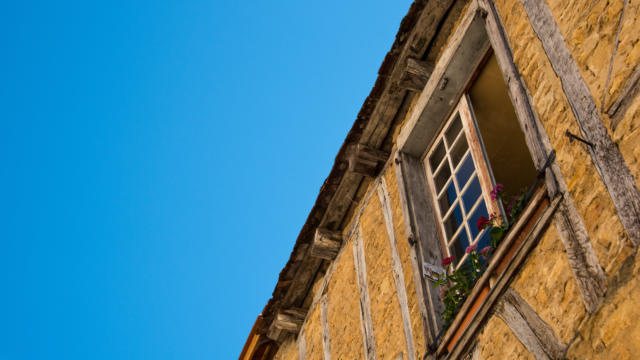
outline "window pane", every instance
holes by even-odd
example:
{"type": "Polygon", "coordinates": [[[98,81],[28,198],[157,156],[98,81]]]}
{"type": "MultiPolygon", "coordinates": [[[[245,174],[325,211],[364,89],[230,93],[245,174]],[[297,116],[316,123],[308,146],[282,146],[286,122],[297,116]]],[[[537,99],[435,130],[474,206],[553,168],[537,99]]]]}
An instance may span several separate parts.
{"type": "Polygon", "coordinates": [[[446,188],[446,189],[440,197],[438,201],[440,206],[441,213],[442,215],[446,214],[446,213],[457,198],[457,193],[453,181],[450,181],[446,188]]]}
{"type": "Polygon", "coordinates": [[[448,162],[445,161],[442,167],[435,176],[434,178],[434,182],[436,187],[436,191],[439,193],[443,187],[445,185],[451,174],[451,171],[448,162]]]}
{"type": "Polygon", "coordinates": [[[457,166],[464,155],[468,148],[468,144],[465,136],[461,136],[451,150],[451,157],[454,168],[457,167],[457,166]]]}
{"type": "Polygon", "coordinates": [[[447,239],[451,239],[455,232],[462,223],[463,221],[463,216],[459,204],[456,204],[454,208],[444,221],[444,224],[446,236],[447,239]]]}
{"type": "Polygon", "coordinates": [[[436,149],[432,154],[429,159],[430,165],[432,169],[433,172],[441,162],[444,157],[445,153],[445,149],[444,145],[442,141],[440,141],[436,149]]]}
{"type": "Polygon", "coordinates": [[[469,226],[471,234],[474,240],[475,238],[479,233],[479,231],[477,227],[477,223],[478,219],[482,216],[484,216],[488,218],[488,214],[486,206],[484,201],[483,199],[476,209],[471,217],[468,221],[469,226]]]}
{"type": "Polygon", "coordinates": [[[488,230],[484,230],[484,232],[480,237],[477,243],[478,252],[479,251],[490,245],[491,241],[490,243],[491,236],[490,238],[490,233],[488,230]]]}
{"type": "Polygon", "coordinates": [[[474,177],[469,186],[465,191],[462,197],[465,212],[468,214],[473,206],[476,202],[478,198],[482,195],[481,187],[477,176],[474,177]]]}
{"type": "Polygon", "coordinates": [[[465,250],[469,243],[468,239],[467,234],[463,227],[457,237],[449,247],[451,253],[454,257],[455,261],[454,262],[456,265],[459,261],[465,254],[465,250]]]}
{"type": "Polygon", "coordinates": [[[457,177],[458,185],[462,188],[464,187],[468,180],[472,175],[475,170],[475,168],[471,154],[469,152],[465,158],[461,166],[457,171],[457,177]]]}
{"type": "Polygon", "coordinates": [[[455,119],[452,122],[447,131],[445,135],[448,144],[452,144],[455,139],[460,132],[462,128],[461,120],[459,115],[456,115],[455,119]]]}

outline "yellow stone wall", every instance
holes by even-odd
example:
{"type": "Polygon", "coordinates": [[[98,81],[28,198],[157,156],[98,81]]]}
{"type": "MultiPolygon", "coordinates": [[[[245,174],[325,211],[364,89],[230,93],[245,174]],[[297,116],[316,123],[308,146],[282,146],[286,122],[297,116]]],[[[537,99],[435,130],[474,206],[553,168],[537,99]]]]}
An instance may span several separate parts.
{"type": "Polygon", "coordinates": [[[394,225],[394,231],[397,245],[397,249],[402,265],[409,312],[411,320],[412,333],[416,351],[416,358],[421,359],[426,348],[426,341],[420,315],[420,311],[414,278],[414,271],[411,259],[409,244],[406,237],[404,220],[398,185],[396,176],[395,163],[384,175],[388,191],[394,225]]]}
{"type": "Polygon", "coordinates": [[[280,346],[277,352],[274,357],[275,360],[299,360],[299,355],[296,341],[294,336],[289,336],[280,346]]]}
{"type": "Polygon", "coordinates": [[[534,250],[530,253],[521,270],[511,285],[545,322],[549,324],[559,339],[565,343],[569,343],[575,334],[575,329],[585,317],[586,312],[578,289],[569,266],[565,250],[555,226],[552,223],[534,250]]]}
{"type": "Polygon", "coordinates": [[[519,341],[504,322],[496,316],[492,316],[487,323],[482,331],[477,338],[477,344],[479,355],[479,359],[487,360],[522,359],[535,359],[533,356],[519,341]]]}
{"type": "Polygon", "coordinates": [[[637,259],[631,259],[635,261],[628,261],[622,269],[618,277],[610,285],[608,296],[597,313],[580,328],[576,341],[570,347],[567,355],[569,359],[638,359],[640,352],[640,311],[637,306],[640,295],[640,263],[637,259]]]}
{"type": "Polygon", "coordinates": [[[364,349],[360,317],[359,294],[353,254],[353,242],[351,238],[344,246],[336,260],[336,265],[327,288],[328,304],[328,322],[331,339],[331,346],[330,351],[332,359],[364,359],[364,349]]]}
{"type": "MultiPolygon", "coordinates": [[[[496,0],[496,6],[505,26],[518,70],[532,97],[533,105],[556,152],[558,163],[580,215],[583,219],[600,263],[608,278],[608,291],[599,308],[592,315],[586,312],[558,230],[552,223],[524,263],[511,285],[551,328],[562,342],[569,345],[567,357],[571,359],[632,359],[640,353],[640,308],[636,305],[640,296],[640,264],[627,239],[610,197],[585,147],[578,143],[570,143],[564,134],[566,130],[579,134],[579,129],[564,92],[520,1],[496,0]]],[[[546,0],[598,107],[606,93],[605,110],[616,100],[635,66],[640,63],[640,1],[629,0],[626,11],[609,86],[606,82],[623,0],[578,0],[569,2],[562,0],[546,0]]],[[[392,273],[391,249],[381,204],[377,194],[373,193],[359,218],[347,219],[346,224],[355,223],[361,227],[377,357],[381,359],[394,359],[401,353],[406,360],[407,347],[396,286],[392,273]]],[[[330,350],[332,359],[364,359],[359,290],[353,255],[353,239],[347,239],[333,265],[325,292],[328,300],[328,323],[331,342],[330,350]]],[[[421,359],[427,346],[420,314],[413,269],[394,164],[387,164],[382,173],[388,190],[397,248],[404,278],[416,358],[421,359]]],[[[475,339],[480,359],[533,359],[531,355],[501,319],[492,315],[475,339]]],[[[600,115],[637,181],[640,185],[640,97],[637,97],[615,129],[607,114],[600,115]]],[[[305,321],[306,359],[323,359],[320,304],[313,304],[305,321]]],[[[289,339],[279,349],[275,359],[299,359],[295,339],[289,339]]],[[[323,279],[318,278],[307,303],[321,291],[323,279]]],[[[365,192],[370,193],[380,183],[371,180],[365,192]]],[[[392,136],[396,137],[400,127],[396,127],[392,136]]]]}
{"type": "Polygon", "coordinates": [[[306,354],[305,359],[310,360],[322,360],[324,356],[323,355],[322,330],[320,308],[319,302],[310,312],[310,313],[304,327],[304,331],[306,343],[305,350],[306,348],[306,354]]]}
{"type": "Polygon", "coordinates": [[[523,79],[533,98],[533,104],[556,152],[558,163],[580,215],[583,218],[602,268],[613,271],[616,267],[610,265],[617,257],[624,234],[623,230],[610,197],[585,147],[576,142],[570,143],[565,134],[566,129],[579,135],[579,129],[562,88],[559,78],[555,74],[538,38],[531,26],[522,4],[518,1],[500,0],[495,2],[501,15],[513,50],[514,61],[520,72],[523,79]]]}
{"type": "Polygon", "coordinates": [[[371,309],[377,355],[380,359],[393,358],[400,352],[406,353],[406,345],[399,302],[391,269],[391,250],[380,202],[376,194],[365,208],[360,221],[362,228],[362,237],[364,245],[368,287],[371,301],[371,309]]]}

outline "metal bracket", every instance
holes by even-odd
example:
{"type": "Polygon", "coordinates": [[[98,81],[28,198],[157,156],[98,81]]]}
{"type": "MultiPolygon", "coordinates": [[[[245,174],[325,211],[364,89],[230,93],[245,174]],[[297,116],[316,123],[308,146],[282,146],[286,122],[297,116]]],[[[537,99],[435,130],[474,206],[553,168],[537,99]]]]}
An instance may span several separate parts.
{"type": "Polygon", "coordinates": [[[568,140],[572,143],[574,139],[579,141],[593,148],[595,147],[595,144],[592,143],[570,132],[568,131],[570,130],[566,130],[565,135],[570,139],[568,140]]]}

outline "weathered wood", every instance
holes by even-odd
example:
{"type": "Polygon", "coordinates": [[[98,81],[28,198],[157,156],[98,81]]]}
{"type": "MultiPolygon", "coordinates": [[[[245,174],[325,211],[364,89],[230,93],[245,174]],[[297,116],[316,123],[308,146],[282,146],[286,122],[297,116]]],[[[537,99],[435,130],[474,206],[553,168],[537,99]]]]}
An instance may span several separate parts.
{"type": "Polygon", "coordinates": [[[428,298],[427,285],[422,275],[423,257],[421,251],[416,244],[416,225],[411,219],[410,204],[403,174],[401,162],[401,155],[396,152],[393,156],[396,165],[395,170],[399,191],[399,196],[402,208],[402,212],[404,221],[405,231],[409,245],[414,281],[414,287],[416,292],[420,314],[423,334],[429,343],[435,341],[434,334],[430,330],[429,312],[427,309],[428,298]]]}
{"type": "Polygon", "coordinates": [[[419,92],[423,90],[433,70],[433,64],[412,58],[406,58],[406,68],[401,78],[398,83],[398,87],[412,91],[419,92]]]}
{"type": "Polygon", "coordinates": [[[313,256],[329,260],[333,260],[337,256],[342,244],[342,233],[339,231],[333,231],[320,228],[316,230],[310,253],[313,256]]]}
{"type": "Polygon", "coordinates": [[[435,136],[443,122],[447,119],[471,78],[490,47],[489,41],[484,30],[482,15],[478,10],[476,2],[471,2],[468,8],[435,66],[433,72],[418,99],[397,138],[398,149],[403,152],[415,157],[422,156],[431,140],[435,136]]]}
{"type": "Polygon", "coordinates": [[[586,230],[578,214],[576,206],[571,198],[566,198],[561,205],[560,210],[556,215],[554,220],[564,246],[566,250],[567,257],[586,309],[590,313],[594,312],[606,290],[606,277],[603,270],[600,265],[586,230]]]}
{"type": "MultiPolygon", "coordinates": [[[[557,227],[564,245],[567,250],[569,264],[576,280],[586,308],[590,312],[595,310],[600,298],[606,289],[604,272],[599,265],[583,221],[578,212],[556,160],[554,159],[545,171],[545,184],[550,198],[554,198],[558,193],[562,194],[564,204],[560,208],[556,216],[558,220],[557,227]]],[[[527,90],[513,60],[513,54],[501,18],[492,1],[488,0],[479,0],[479,5],[486,13],[486,29],[499,65],[501,69],[522,130],[525,134],[525,140],[538,171],[542,169],[552,151],[551,143],[538,116],[533,110],[531,95],[527,90]]]]}
{"type": "MultiPolygon", "coordinates": [[[[408,214],[406,222],[410,223],[408,234],[409,241],[415,244],[416,251],[417,271],[421,272],[423,261],[438,265],[442,262],[442,251],[440,239],[436,230],[438,226],[431,203],[431,195],[427,187],[427,181],[424,168],[420,159],[400,152],[397,157],[401,171],[398,181],[405,190],[401,192],[408,214]]],[[[428,337],[431,341],[435,340],[442,327],[441,314],[444,310],[444,306],[437,290],[424,281],[420,273],[420,282],[423,295],[426,301],[428,337]]]]}
{"type": "MultiPolygon", "coordinates": [[[[405,98],[405,91],[393,91],[392,86],[397,80],[403,70],[403,59],[410,57],[420,58],[426,50],[454,0],[440,0],[442,1],[417,2],[412,5],[399,30],[392,48],[387,55],[379,71],[379,76],[371,92],[365,101],[345,141],[345,145],[354,142],[365,144],[376,150],[382,145],[397,114],[405,98]]],[[[347,171],[346,146],[342,146],[333,168],[322,188],[314,206],[298,237],[293,253],[282,272],[273,294],[263,312],[266,320],[271,323],[279,308],[290,306],[302,306],[314,279],[324,260],[310,256],[305,246],[311,245],[316,227],[339,230],[347,213],[355,201],[360,201],[355,196],[360,185],[363,181],[363,175],[347,171]]],[[[269,327],[269,333],[282,332],[274,327],[269,327]]],[[[282,334],[273,339],[282,340],[282,334]]]]}
{"type": "MultiPolygon", "coordinates": [[[[457,359],[469,346],[474,339],[476,332],[485,325],[485,319],[490,315],[494,305],[512,280],[516,275],[519,269],[532,249],[536,246],[548,227],[550,222],[562,201],[562,195],[559,194],[551,203],[537,221],[530,233],[516,251],[512,259],[504,270],[498,277],[494,285],[489,294],[480,308],[473,317],[468,325],[449,354],[449,359],[457,359]]],[[[438,354],[442,353],[445,347],[444,341],[438,349],[438,354]]]]}
{"type": "MultiPolygon", "coordinates": [[[[406,45],[400,50],[400,54],[397,57],[396,64],[404,64],[405,59],[410,57],[417,58],[421,58],[438,31],[442,20],[444,18],[454,2],[453,0],[439,0],[437,1],[427,1],[411,33],[407,35],[406,45]]],[[[362,137],[360,142],[377,149],[383,142],[394,119],[394,116],[404,97],[403,91],[392,91],[395,84],[403,74],[404,66],[395,66],[390,75],[385,90],[387,96],[383,96],[377,103],[371,115],[370,120],[363,132],[362,137]]]]}
{"type": "Polygon", "coordinates": [[[297,339],[298,351],[298,359],[301,360],[305,360],[306,356],[306,339],[305,332],[303,329],[299,334],[297,339]]]}
{"type": "Polygon", "coordinates": [[[564,359],[564,357],[567,346],[559,340],[549,325],[541,319],[531,306],[513,289],[508,288],[500,300],[496,307],[496,315],[502,319],[526,348],[538,359],[564,359]]]}
{"type": "Polygon", "coordinates": [[[624,116],[627,110],[640,92],[640,64],[635,66],[635,68],[627,80],[623,89],[615,102],[611,105],[607,111],[607,113],[612,119],[612,128],[615,129],[624,116]]]}
{"type": "Polygon", "coordinates": [[[619,150],[610,137],[600,118],[598,110],[587,85],[582,77],[576,64],[563,38],[556,22],[547,3],[535,0],[521,0],[534,31],[540,40],[547,56],[555,72],[561,81],[563,89],[584,139],[594,144],[588,148],[592,161],[609,193],[617,212],[620,220],[630,240],[636,245],[640,243],[640,196],[634,180],[619,150]]]}
{"type": "Polygon", "coordinates": [[[622,30],[624,17],[625,12],[628,4],[628,0],[623,0],[623,5],[616,34],[610,59],[609,67],[605,83],[602,100],[601,107],[601,112],[605,114],[605,106],[607,97],[610,87],[609,88],[612,73],[613,71],[615,58],[619,44],[620,35],[622,30]]]}
{"type": "Polygon", "coordinates": [[[322,331],[322,336],[323,350],[324,360],[331,360],[331,354],[330,350],[331,346],[330,335],[328,323],[328,299],[326,295],[322,299],[320,304],[322,331]]]}
{"type": "Polygon", "coordinates": [[[365,358],[368,360],[376,360],[376,350],[373,325],[370,304],[370,299],[367,281],[366,270],[365,256],[362,237],[362,232],[359,228],[353,243],[354,262],[358,284],[360,299],[360,314],[365,358]]]}
{"type": "Polygon", "coordinates": [[[389,155],[387,152],[368,147],[361,144],[351,145],[350,154],[348,158],[349,166],[349,170],[355,173],[371,177],[375,177],[380,169],[380,164],[385,162],[389,155]]]}
{"type": "MultiPolygon", "coordinates": [[[[519,218],[512,226],[508,234],[501,242],[501,244],[491,258],[489,265],[485,271],[483,276],[477,281],[467,299],[460,308],[459,313],[465,313],[471,310],[475,300],[481,293],[486,284],[489,283],[493,275],[494,271],[503,258],[511,249],[513,242],[517,240],[522,230],[529,221],[545,198],[545,192],[542,190],[536,192],[519,218]]],[[[446,345],[455,333],[455,329],[459,327],[464,318],[458,315],[451,324],[447,332],[442,339],[442,346],[446,345]]]]}
{"type": "Polygon", "coordinates": [[[281,310],[277,313],[273,323],[275,327],[281,330],[294,333],[297,333],[300,329],[305,319],[306,311],[302,309],[297,309],[293,308],[291,309],[281,310]]]}
{"type": "Polygon", "coordinates": [[[378,196],[380,201],[391,250],[391,266],[398,299],[400,307],[404,333],[407,347],[408,360],[416,360],[414,339],[412,329],[404,277],[404,273],[402,268],[402,264],[398,253],[392,214],[388,191],[385,179],[381,177],[378,189],[378,196]]]}

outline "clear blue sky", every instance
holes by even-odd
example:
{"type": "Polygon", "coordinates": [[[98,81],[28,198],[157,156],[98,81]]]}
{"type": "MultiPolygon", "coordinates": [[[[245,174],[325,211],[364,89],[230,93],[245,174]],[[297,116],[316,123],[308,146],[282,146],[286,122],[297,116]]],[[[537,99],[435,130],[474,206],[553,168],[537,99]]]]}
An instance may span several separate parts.
{"type": "Polygon", "coordinates": [[[0,9],[0,126],[0,359],[236,359],[255,319],[265,305],[338,150],[376,78],[378,68],[411,1],[153,1],[4,1],[0,9]]]}

